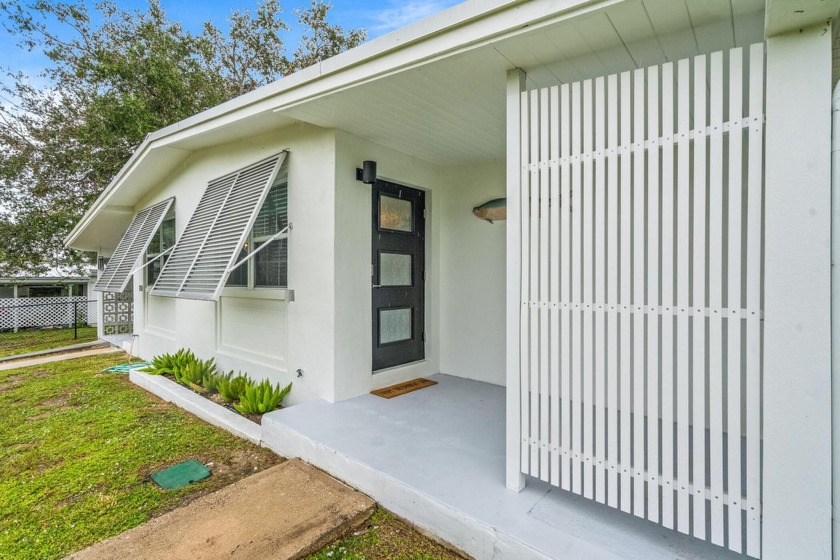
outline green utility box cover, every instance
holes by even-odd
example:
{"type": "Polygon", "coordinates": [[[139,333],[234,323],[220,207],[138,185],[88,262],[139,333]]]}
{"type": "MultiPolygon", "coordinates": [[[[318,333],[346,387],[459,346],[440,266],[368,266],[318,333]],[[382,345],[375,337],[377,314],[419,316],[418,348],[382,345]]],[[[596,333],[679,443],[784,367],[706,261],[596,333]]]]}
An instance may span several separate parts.
{"type": "Polygon", "coordinates": [[[155,473],[151,475],[152,480],[164,489],[177,489],[188,485],[191,483],[205,479],[211,475],[210,470],[203,464],[195,460],[189,460],[155,473]]]}

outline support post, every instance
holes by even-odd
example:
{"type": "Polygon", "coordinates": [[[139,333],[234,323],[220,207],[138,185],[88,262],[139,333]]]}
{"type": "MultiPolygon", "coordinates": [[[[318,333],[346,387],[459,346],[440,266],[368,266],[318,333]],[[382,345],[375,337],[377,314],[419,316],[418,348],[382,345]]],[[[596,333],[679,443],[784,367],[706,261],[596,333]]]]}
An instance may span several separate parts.
{"type": "Polygon", "coordinates": [[[507,203],[506,238],[506,427],[506,485],[508,489],[518,492],[525,487],[525,478],[521,471],[520,380],[520,269],[521,265],[520,244],[520,194],[521,190],[520,177],[520,96],[525,87],[526,73],[522,70],[517,68],[507,72],[506,148],[507,152],[506,167],[507,203]]]}
{"type": "Polygon", "coordinates": [[[832,52],[830,23],[767,37],[765,184],[765,263],[764,312],[762,558],[766,560],[797,558],[822,559],[831,558],[831,431],[830,218],[831,78],[832,52]]]}
{"type": "Polygon", "coordinates": [[[13,306],[14,304],[13,317],[13,332],[18,333],[19,317],[19,312],[17,308],[18,290],[18,285],[13,283],[13,297],[14,301],[13,306]]]}

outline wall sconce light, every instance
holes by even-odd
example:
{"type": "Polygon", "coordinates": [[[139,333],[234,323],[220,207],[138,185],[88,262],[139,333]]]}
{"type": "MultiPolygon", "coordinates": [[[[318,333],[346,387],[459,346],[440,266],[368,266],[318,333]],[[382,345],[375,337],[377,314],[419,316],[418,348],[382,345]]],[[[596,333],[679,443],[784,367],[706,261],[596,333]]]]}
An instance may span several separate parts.
{"type": "Polygon", "coordinates": [[[377,178],[377,163],[374,161],[367,160],[363,162],[363,168],[356,168],[356,179],[366,184],[372,184],[376,182],[377,178]]]}

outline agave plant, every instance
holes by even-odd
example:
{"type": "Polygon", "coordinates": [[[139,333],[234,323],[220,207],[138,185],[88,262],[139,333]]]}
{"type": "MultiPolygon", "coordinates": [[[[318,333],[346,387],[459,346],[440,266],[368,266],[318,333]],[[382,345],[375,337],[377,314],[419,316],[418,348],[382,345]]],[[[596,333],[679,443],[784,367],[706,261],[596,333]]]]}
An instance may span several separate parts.
{"type": "Polygon", "coordinates": [[[243,414],[263,414],[275,410],[290,391],[292,386],[292,383],[281,389],[279,384],[273,385],[267,380],[264,380],[257,384],[250,384],[240,398],[240,402],[234,405],[235,410],[243,414]]]}
{"type": "Polygon", "coordinates": [[[211,393],[217,393],[221,384],[230,381],[233,375],[233,371],[226,373],[215,373],[204,378],[203,385],[206,390],[211,393]]]}
{"type": "Polygon", "coordinates": [[[216,370],[214,359],[206,360],[198,360],[193,355],[193,360],[185,364],[183,368],[178,370],[175,374],[175,379],[180,383],[186,385],[191,385],[197,387],[201,387],[205,384],[205,379],[215,374],[216,370]]]}
{"type": "Polygon", "coordinates": [[[239,400],[248,385],[251,384],[250,380],[240,372],[237,376],[233,376],[233,370],[220,379],[217,384],[219,394],[229,403],[234,403],[239,400]]]}
{"type": "Polygon", "coordinates": [[[177,376],[179,371],[183,369],[190,363],[196,360],[195,356],[190,350],[182,348],[178,350],[175,354],[170,354],[166,353],[152,358],[152,364],[142,371],[158,375],[167,374],[177,376]]]}

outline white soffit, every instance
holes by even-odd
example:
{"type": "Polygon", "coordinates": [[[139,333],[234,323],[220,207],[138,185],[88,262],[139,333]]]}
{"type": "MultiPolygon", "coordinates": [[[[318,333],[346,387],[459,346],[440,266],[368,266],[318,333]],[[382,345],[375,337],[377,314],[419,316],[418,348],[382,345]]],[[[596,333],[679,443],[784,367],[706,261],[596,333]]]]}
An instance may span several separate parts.
{"type": "Polygon", "coordinates": [[[94,286],[94,291],[120,293],[124,291],[131,277],[131,273],[140,257],[146,250],[151,240],[174,202],[174,197],[142,210],[134,218],[123,236],[110,260],[94,286]]]}
{"type": "Polygon", "coordinates": [[[567,83],[655,65],[738,46],[744,47],[764,40],[764,0],[628,0],[535,31],[502,40],[494,44],[494,48],[508,59],[513,66],[526,70],[529,89],[567,83]]]}
{"type": "Polygon", "coordinates": [[[836,17],[840,8],[840,0],[767,0],[766,19],[766,35],[770,36],[798,30],[815,25],[824,25],[830,20],[836,17]]]}
{"type": "Polygon", "coordinates": [[[216,300],[229,275],[229,269],[234,263],[254,223],[271,185],[275,179],[285,159],[287,152],[282,152],[242,169],[209,182],[196,209],[151,290],[151,295],[203,300],[216,300]]]}
{"type": "Polygon", "coordinates": [[[631,0],[607,5],[582,15],[487,43],[482,46],[281,109],[281,114],[327,128],[337,128],[441,166],[503,159],[505,148],[505,78],[507,70],[517,67],[526,71],[528,89],[570,82],[636,69],[697,55],[763,41],[763,0],[631,0]]]}
{"type": "Polygon", "coordinates": [[[453,165],[461,163],[492,160],[504,155],[505,97],[505,74],[510,62],[490,47],[446,59],[361,85],[286,109],[282,114],[323,127],[344,130],[354,135],[439,165],[453,165]]]}

